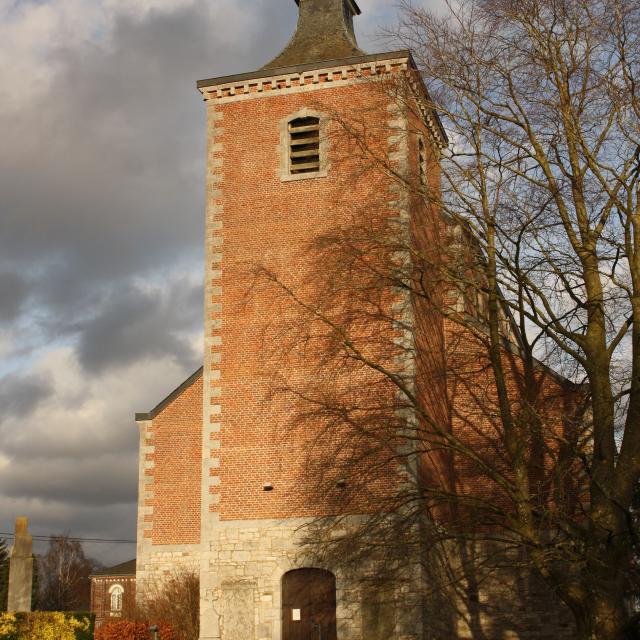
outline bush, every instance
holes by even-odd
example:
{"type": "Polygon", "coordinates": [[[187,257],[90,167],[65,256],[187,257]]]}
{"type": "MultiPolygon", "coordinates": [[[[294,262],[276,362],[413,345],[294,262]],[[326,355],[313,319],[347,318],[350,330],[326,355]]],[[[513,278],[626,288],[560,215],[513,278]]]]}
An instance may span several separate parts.
{"type": "MultiPolygon", "coordinates": [[[[106,623],[95,632],[95,640],[151,640],[151,635],[149,631],[150,624],[146,622],[121,620],[123,621],[111,622],[106,623]]],[[[177,636],[171,626],[165,623],[158,623],[159,631],[159,640],[177,640],[177,636]]]]}
{"type": "MultiPolygon", "coordinates": [[[[199,640],[199,611],[200,593],[199,576],[190,571],[184,571],[164,578],[155,583],[146,584],[145,595],[138,607],[133,617],[139,620],[165,620],[170,622],[175,630],[175,635],[170,640],[199,640]]],[[[164,636],[160,635],[160,640],[165,640],[164,636]]]]}
{"type": "Polygon", "coordinates": [[[17,619],[15,614],[9,613],[0,613],[0,639],[5,640],[15,640],[17,637],[17,619]]]}
{"type": "Polygon", "coordinates": [[[36,612],[32,613],[10,613],[0,614],[0,640],[91,640],[93,636],[94,616],[88,613],[71,614],[56,612],[36,612]]]}

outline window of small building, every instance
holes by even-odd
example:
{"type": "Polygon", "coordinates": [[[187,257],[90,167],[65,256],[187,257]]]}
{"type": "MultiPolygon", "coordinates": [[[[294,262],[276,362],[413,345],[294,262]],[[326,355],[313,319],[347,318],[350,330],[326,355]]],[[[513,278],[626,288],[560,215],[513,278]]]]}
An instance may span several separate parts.
{"type": "Polygon", "coordinates": [[[112,586],[109,591],[110,595],[110,609],[112,613],[118,613],[122,611],[123,605],[123,601],[124,589],[121,585],[117,584],[112,586]]]}
{"type": "Polygon", "coordinates": [[[297,118],[289,122],[288,128],[289,136],[289,171],[291,175],[299,175],[319,172],[321,164],[320,125],[320,118],[311,116],[297,118]]]}

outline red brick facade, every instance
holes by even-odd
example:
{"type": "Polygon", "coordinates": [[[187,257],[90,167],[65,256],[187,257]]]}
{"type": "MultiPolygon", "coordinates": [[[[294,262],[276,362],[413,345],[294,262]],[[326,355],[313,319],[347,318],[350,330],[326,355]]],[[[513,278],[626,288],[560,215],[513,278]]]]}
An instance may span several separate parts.
{"type": "Polygon", "coordinates": [[[139,415],[138,419],[145,418],[148,423],[143,435],[142,447],[150,448],[151,452],[143,455],[146,494],[143,505],[151,511],[143,518],[148,525],[143,536],[156,545],[171,545],[198,544],[200,535],[201,440],[202,422],[202,378],[200,370],[148,415],[139,415]]]}
{"type": "Polygon", "coordinates": [[[91,581],[91,610],[96,616],[96,629],[108,620],[122,618],[127,612],[132,610],[135,604],[136,584],[136,564],[135,560],[96,573],[90,577],[91,581]]]}
{"type": "MultiPolygon", "coordinates": [[[[505,340],[502,359],[511,410],[516,418],[525,405],[525,394],[529,394],[529,402],[534,410],[540,431],[538,444],[531,433],[527,453],[528,469],[534,494],[532,498],[539,501],[541,507],[551,506],[552,495],[561,495],[568,501],[575,500],[579,492],[580,472],[570,473],[567,467],[562,474],[563,447],[570,448],[577,438],[576,419],[582,397],[579,388],[539,363],[527,390],[524,375],[524,363],[517,347],[505,340]],[[562,475],[562,487],[552,485],[558,479],[552,475],[562,475]]],[[[463,440],[471,444],[483,459],[509,477],[509,464],[498,402],[494,373],[490,363],[486,343],[487,337],[480,325],[476,330],[446,321],[447,349],[447,384],[452,417],[452,430],[463,440]]],[[[463,459],[456,459],[454,465],[456,483],[460,492],[478,495],[488,502],[509,508],[506,496],[482,471],[463,459]]],[[[571,506],[561,505],[570,512],[571,506]]]]}
{"type": "MultiPolygon", "coordinates": [[[[220,205],[224,212],[224,226],[214,237],[223,239],[223,273],[219,283],[223,295],[214,297],[214,303],[222,299],[222,311],[214,316],[222,320],[222,345],[216,351],[222,363],[215,365],[222,379],[220,450],[212,453],[220,458],[220,476],[218,512],[223,520],[267,519],[323,515],[333,510],[336,496],[327,495],[325,504],[318,500],[309,452],[316,461],[331,455],[333,445],[317,441],[320,427],[309,415],[302,425],[295,400],[288,391],[302,388],[317,375],[322,342],[306,343],[306,351],[281,322],[288,317],[291,327],[303,319],[294,303],[276,287],[253,288],[256,268],[263,268],[276,275],[299,295],[312,300],[317,293],[317,254],[312,248],[315,240],[365,211],[377,210],[377,221],[392,215],[393,181],[354,156],[354,144],[335,121],[359,112],[365,113],[370,126],[386,136],[378,141],[383,152],[387,149],[389,98],[374,81],[369,85],[330,86],[323,90],[222,104],[214,109],[224,126],[213,142],[219,149],[211,159],[223,162],[220,205]],[[328,161],[331,165],[329,177],[284,181],[280,177],[282,158],[281,125],[307,109],[327,120],[328,161]],[[282,383],[287,389],[279,394],[274,376],[291,373],[282,383]],[[288,347],[286,355],[272,342],[279,340],[288,347]],[[266,493],[262,487],[269,482],[275,490],[266,493]]],[[[372,373],[345,366],[336,376],[345,378],[344,384],[364,390],[381,384],[372,373]]],[[[379,487],[394,488],[381,472],[379,487]]],[[[378,322],[381,331],[386,323],[378,322]]]]}

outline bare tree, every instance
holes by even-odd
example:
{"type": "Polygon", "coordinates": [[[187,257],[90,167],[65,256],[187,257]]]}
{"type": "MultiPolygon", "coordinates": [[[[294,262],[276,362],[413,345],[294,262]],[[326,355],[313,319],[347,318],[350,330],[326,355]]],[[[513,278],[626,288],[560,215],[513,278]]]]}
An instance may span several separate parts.
{"type": "Polygon", "coordinates": [[[547,524],[564,533],[571,553],[548,552],[532,501],[525,466],[515,467],[521,512],[517,529],[530,546],[530,558],[575,613],[583,638],[618,638],[625,624],[624,585],[633,547],[632,500],[640,473],[640,378],[639,236],[640,208],[640,97],[638,93],[640,3],[617,0],[532,0],[520,2],[499,1],[463,2],[445,21],[405,4],[405,19],[398,35],[413,42],[456,145],[445,165],[443,208],[457,219],[463,219],[480,241],[486,264],[491,361],[500,397],[501,421],[515,451],[521,445],[512,404],[508,401],[496,347],[500,291],[517,321],[525,360],[538,354],[586,384],[590,398],[591,439],[589,447],[575,451],[588,480],[588,493],[581,502],[581,513],[571,511],[547,524]]]}
{"type": "Polygon", "coordinates": [[[6,611],[7,604],[8,590],[9,558],[9,554],[6,542],[4,539],[0,539],[0,611],[6,611]]]}
{"type": "MultiPolygon", "coordinates": [[[[281,378],[273,391],[288,394],[297,406],[293,422],[316,423],[321,436],[308,467],[325,499],[335,501],[335,513],[369,513],[362,526],[340,536],[348,521],[329,517],[309,533],[310,544],[344,562],[358,562],[374,548],[392,567],[400,546],[428,547],[439,555],[442,579],[466,601],[465,613],[478,638],[483,631],[473,618],[479,580],[468,567],[526,567],[540,576],[573,613],[581,640],[611,640],[623,637],[631,623],[625,603],[637,540],[633,504],[640,474],[640,303],[640,7],[636,0],[464,0],[450,4],[446,18],[403,2],[403,21],[393,36],[412,49],[452,144],[441,155],[442,175],[424,176],[419,164],[404,172],[378,143],[373,113],[334,114],[346,158],[359,155],[359,180],[390,175],[414,203],[410,222],[389,213],[389,193],[379,193],[379,200],[325,231],[307,249],[309,269],[298,279],[263,264],[256,268],[259,279],[296,307],[298,314],[268,328],[281,339],[271,355],[281,378]],[[313,378],[293,374],[300,361],[315,362],[313,378]],[[393,471],[399,461],[414,481],[399,485],[393,471]],[[336,498],[334,488],[347,478],[347,489],[336,498]]],[[[411,124],[402,132],[416,153],[440,154],[439,149],[416,150],[423,133],[411,79],[380,84],[411,124]]]]}
{"type": "Polygon", "coordinates": [[[47,552],[38,559],[39,590],[38,599],[39,609],[47,611],[72,611],[89,610],[90,601],[90,585],[89,576],[96,567],[95,563],[86,557],[81,543],[71,539],[68,534],[51,537],[47,552]]]}
{"type": "Polygon", "coordinates": [[[157,582],[151,582],[145,583],[144,597],[138,602],[133,610],[124,612],[124,618],[151,623],[167,623],[174,631],[176,639],[183,640],[198,640],[199,636],[200,581],[198,575],[191,571],[183,571],[162,578],[157,582]]]}

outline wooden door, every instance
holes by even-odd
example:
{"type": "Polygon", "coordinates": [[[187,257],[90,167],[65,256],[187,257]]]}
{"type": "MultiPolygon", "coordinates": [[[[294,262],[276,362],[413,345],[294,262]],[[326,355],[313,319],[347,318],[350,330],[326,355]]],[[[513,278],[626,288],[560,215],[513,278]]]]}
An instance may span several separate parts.
{"type": "Polygon", "coordinates": [[[334,575],[330,572],[318,569],[300,569],[288,573],[283,577],[282,590],[283,640],[337,640],[336,627],[336,583],[334,575]]]}

